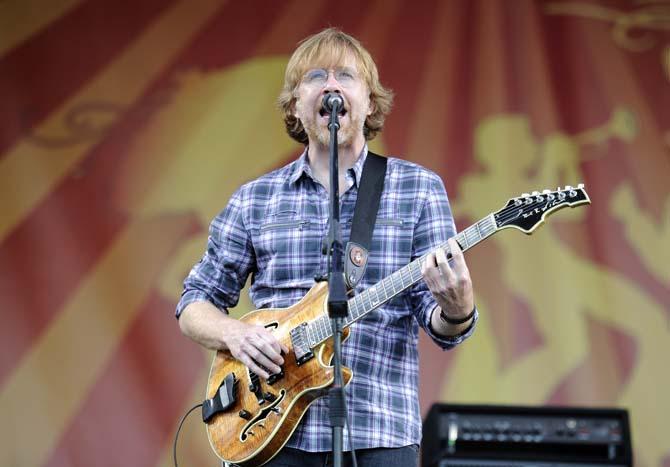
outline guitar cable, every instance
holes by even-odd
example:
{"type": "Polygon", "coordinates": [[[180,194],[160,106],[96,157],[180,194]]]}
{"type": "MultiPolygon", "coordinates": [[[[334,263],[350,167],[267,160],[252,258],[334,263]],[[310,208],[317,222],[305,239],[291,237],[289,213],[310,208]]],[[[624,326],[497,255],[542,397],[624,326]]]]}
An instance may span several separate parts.
{"type": "Polygon", "coordinates": [[[174,467],[178,467],[177,456],[177,442],[180,431],[184,422],[189,415],[196,409],[203,406],[203,404],[199,403],[188,410],[179,423],[175,436],[173,447],[173,453],[174,467]]]}
{"type": "MultiPolygon", "coordinates": [[[[357,460],[353,441],[351,417],[347,409],[345,387],[341,387],[346,417],[346,422],[350,440],[352,461],[353,467],[357,467],[357,460]]],[[[178,467],[177,454],[177,444],[180,431],[187,417],[196,409],[204,405],[200,403],[189,409],[179,422],[173,444],[173,456],[174,466],[178,467]]]]}
{"type": "MultiPolygon", "coordinates": [[[[346,415],[345,419],[350,442],[352,462],[353,467],[357,467],[357,460],[355,451],[353,438],[351,416],[347,408],[345,385],[341,387],[342,394],[342,398],[344,406],[344,411],[346,415]]],[[[173,444],[173,455],[174,467],[178,467],[177,452],[177,444],[179,435],[182,427],[187,417],[195,410],[203,406],[203,403],[198,403],[189,409],[181,419],[178,425],[173,444]]]]}

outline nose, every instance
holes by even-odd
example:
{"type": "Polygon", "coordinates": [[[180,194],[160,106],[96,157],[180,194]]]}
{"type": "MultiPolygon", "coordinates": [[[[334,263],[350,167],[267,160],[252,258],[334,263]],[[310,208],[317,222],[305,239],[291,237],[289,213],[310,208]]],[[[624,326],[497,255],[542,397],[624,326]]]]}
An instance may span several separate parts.
{"type": "Polygon", "coordinates": [[[336,92],[341,93],[341,85],[335,77],[334,71],[330,70],[328,73],[328,77],[326,82],[324,86],[324,93],[332,92],[336,92]]]}

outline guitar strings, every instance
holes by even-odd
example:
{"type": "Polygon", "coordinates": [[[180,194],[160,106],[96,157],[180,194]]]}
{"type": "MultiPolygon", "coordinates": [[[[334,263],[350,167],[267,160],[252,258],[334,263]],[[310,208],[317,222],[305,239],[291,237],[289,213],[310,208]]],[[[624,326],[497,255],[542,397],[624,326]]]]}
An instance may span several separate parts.
{"type": "MultiPolygon", "coordinates": [[[[535,196],[532,203],[519,205],[512,204],[503,208],[494,214],[496,221],[496,229],[499,229],[498,225],[502,225],[507,223],[511,220],[520,216],[519,210],[526,211],[546,204],[548,195],[543,195],[542,201],[538,201],[535,196]]],[[[388,279],[397,273],[402,274],[403,269],[408,269],[412,283],[402,289],[408,288],[416,282],[413,276],[416,271],[412,271],[412,268],[420,268],[428,255],[441,248],[450,252],[448,243],[444,243],[413,261],[404,267],[398,270],[380,281],[380,283],[388,279]]],[[[455,235],[457,236],[471,228],[471,226],[455,235]]],[[[367,289],[357,296],[368,293],[370,289],[367,289]]],[[[451,265],[454,256],[448,259],[448,263],[451,265]]],[[[561,193],[563,191],[557,191],[549,194],[561,193]]],[[[347,301],[352,302],[356,296],[347,301]]],[[[396,291],[396,294],[401,291],[396,291]]]]}
{"type": "MultiPolygon", "coordinates": [[[[543,197],[542,201],[539,201],[533,196],[533,202],[528,204],[524,204],[517,206],[513,204],[503,208],[493,215],[497,224],[502,225],[507,224],[509,221],[519,217],[519,210],[526,211],[546,204],[547,199],[547,195],[542,195],[543,197]]],[[[422,263],[428,255],[435,251],[437,249],[434,249],[418,258],[406,267],[411,267],[414,262],[422,263]]],[[[444,243],[437,248],[448,249],[448,243],[444,243]]],[[[455,235],[457,236],[471,228],[471,226],[455,235]]],[[[449,265],[453,261],[453,257],[448,259],[449,265]]],[[[560,193],[560,191],[551,193],[551,194],[560,193]]],[[[482,220],[480,221],[472,225],[475,225],[482,220]]]]}

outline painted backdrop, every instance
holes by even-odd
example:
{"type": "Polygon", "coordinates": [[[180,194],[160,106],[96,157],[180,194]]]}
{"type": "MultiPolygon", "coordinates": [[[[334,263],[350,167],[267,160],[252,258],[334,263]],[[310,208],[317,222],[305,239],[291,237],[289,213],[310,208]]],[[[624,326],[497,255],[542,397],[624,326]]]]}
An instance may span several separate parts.
{"type": "MultiPolygon", "coordinates": [[[[4,466],[168,466],[176,423],[185,410],[202,399],[211,355],[180,335],[173,313],[185,274],[204,249],[207,225],[239,184],[294,158],[301,149],[286,136],[274,104],[288,56],[302,37],[333,24],[359,37],[375,57],[384,83],[396,92],[395,108],[373,149],[423,164],[443,176],[461,230],[522,192],[585,183],[593,205],[557,213],[532,237],[505,230],[467,254],[482,318],[475,336],[458,350],[444,354],[422,339],[422,404],[425,410],[433,401],[618,406],[630,409],[638,467],[670,466],[670,188],[670,4],[666,1],[441,0],[423,1],[323,1],[145,0],[141,1],[7,0],[0,2],[0,290],[3,323],[0,327],[0,464],[4,466]]],[[[197,414],[184,427],[179,450],[183,465],[216,465],[197,414]]],[[[245,296],[235,314],[252,308],[245,296]]]]}

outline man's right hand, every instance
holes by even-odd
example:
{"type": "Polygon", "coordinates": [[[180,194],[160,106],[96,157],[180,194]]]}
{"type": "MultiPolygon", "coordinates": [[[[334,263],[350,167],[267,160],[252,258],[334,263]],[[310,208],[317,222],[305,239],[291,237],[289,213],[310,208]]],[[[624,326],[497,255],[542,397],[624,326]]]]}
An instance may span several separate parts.
{"type": "Polygon", "coordinates": [[[248,324],[237,321],[229,326],[222,338],[225,345],[232,355],[260,377],[266,379],[272,374],[279,373],[284,360],[281,353],[288,354],[288,348],[282,343],[278,341],[271,331],[262,326],[248,324]]]}
{"type": "Polygon", "coordinates": [[[179,324],[183,333],[207,348],[215,350],[228,349],[234,358],[238,359],[261,378],[266,379],[271,375],[260,366],[267,368],[272,374],[281,372],[279,366],[284,362],[281,352],[288,353],[288,349],[285,344],[280,343],[272,332],[262,326],[248,324],[233,318],[222,312],[209,302],[205,301],[198,301],[190,304],[184,309],[179,319],[179,324]]]}

